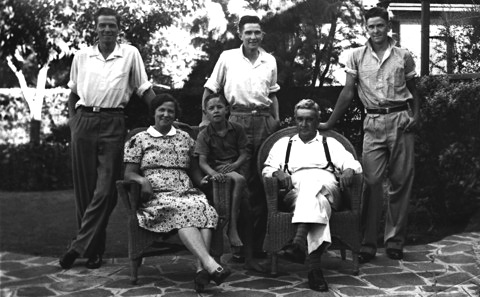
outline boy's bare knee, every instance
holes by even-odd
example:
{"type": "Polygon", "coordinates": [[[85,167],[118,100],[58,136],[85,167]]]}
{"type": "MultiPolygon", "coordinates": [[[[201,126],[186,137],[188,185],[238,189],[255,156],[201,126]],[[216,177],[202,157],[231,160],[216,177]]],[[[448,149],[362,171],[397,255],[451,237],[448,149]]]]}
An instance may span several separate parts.
{"type": "Polygon", "coordinates": [[[242,185],[246,184],[246,180],[243,176],[236,172],[231,172],[226,175],[229,176],[236,185],[242,185]]]}

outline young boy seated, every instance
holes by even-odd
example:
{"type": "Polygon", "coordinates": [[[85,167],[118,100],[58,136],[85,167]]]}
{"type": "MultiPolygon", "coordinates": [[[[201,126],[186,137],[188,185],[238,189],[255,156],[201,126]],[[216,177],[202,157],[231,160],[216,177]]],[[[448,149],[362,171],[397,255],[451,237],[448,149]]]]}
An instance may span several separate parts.
{"type": "Polygon", "coordinates": [[[211,180],[224,182],[226,178],[230,178],[233,184],[232,188],[231,215],[228,231],[228,236],[231,246],[235,249],[239,249],[243,244],[238,233],[237,226],[240,204],[247,188],[246,180],[244,175],[248,158],[247,148],[248,142],[245,132],[242,126],[236,123],[229,122],[226,117],[228,110],[228,103],[223,95],[215,94],[211,94],[204,99],[204,110],[210,122],[208,126],[199,133],[196,144],[195,152],[199,157],[199,165],[203,172],[208,175],[211,180]]]}

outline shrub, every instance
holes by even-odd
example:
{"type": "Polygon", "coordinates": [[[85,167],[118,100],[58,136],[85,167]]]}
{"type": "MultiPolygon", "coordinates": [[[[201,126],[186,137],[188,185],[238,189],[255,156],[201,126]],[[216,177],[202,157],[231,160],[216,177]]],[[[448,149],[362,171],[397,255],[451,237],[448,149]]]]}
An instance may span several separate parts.
{"type": "Polygon", "coordinates": [[[70,149],[68,145],[60,143],[49,143],[45,142],[36,146],[28,144],[12,145],[13,144],[0,145],[0,190],[18,190],[29,191],[46,190],[67,189],[72,188],[72,178],[70,156],[70,149]]]}
{"type": "Polygon", "coordinates": [[[477,203],[480,193],[480,81],[460,82],[449,81],[447,77],[423,77],[419,84],[419,90],[423,98],[421,110],[421,120],[416,139],[416,177],[414,189],[415,196],[412,202],[417,209],[424,209],[430,217],[430,221],[435,225],[440,225],[454,221],[466,221],[478,206],[477,203]]]}

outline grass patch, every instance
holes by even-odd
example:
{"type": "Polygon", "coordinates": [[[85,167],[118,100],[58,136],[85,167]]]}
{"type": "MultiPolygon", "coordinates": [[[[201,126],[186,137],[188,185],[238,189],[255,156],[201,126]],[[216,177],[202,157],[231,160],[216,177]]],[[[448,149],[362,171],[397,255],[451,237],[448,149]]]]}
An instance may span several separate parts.
{"type": "MultiPolygon", "coordinates": [[[[64,253],[69,242],[75,236],[77,229],[75,216],[75,204],[73,190],[64,190],[60,191],[22,192],[10,192],[0,191],[0,250],[27,254],[57,257],[64,253]]],[[[107,244],[105,257],[126,257],[128,252],[127,223],[125,209],[119,200],[111,216],[107,231],[107,244]]]]}

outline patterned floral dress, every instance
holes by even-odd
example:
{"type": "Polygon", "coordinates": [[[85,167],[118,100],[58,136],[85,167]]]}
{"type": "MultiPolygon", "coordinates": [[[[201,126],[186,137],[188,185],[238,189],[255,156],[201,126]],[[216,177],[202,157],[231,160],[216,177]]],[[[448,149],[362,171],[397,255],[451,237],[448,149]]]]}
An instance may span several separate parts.
{"type": "Polygon", "coordinates": [[[190,163],[190,158],[193,153],[195,142],[186,132],[173,128],[166,136],[162,136],[158,131],[151,127],[147,130],[139,133],[134,136],[126,143],[124,153],[124,162],[140,164],[141,174],[147,178],[153,187],[154,198],[142,205],[137,214],[140,226],[151,231],[164,233],[186,227],[209,228],[216,228],[218,216],[215,210],[208,202],[205,195],[199,190],[194,187],[187,173],[190,163]]]}

